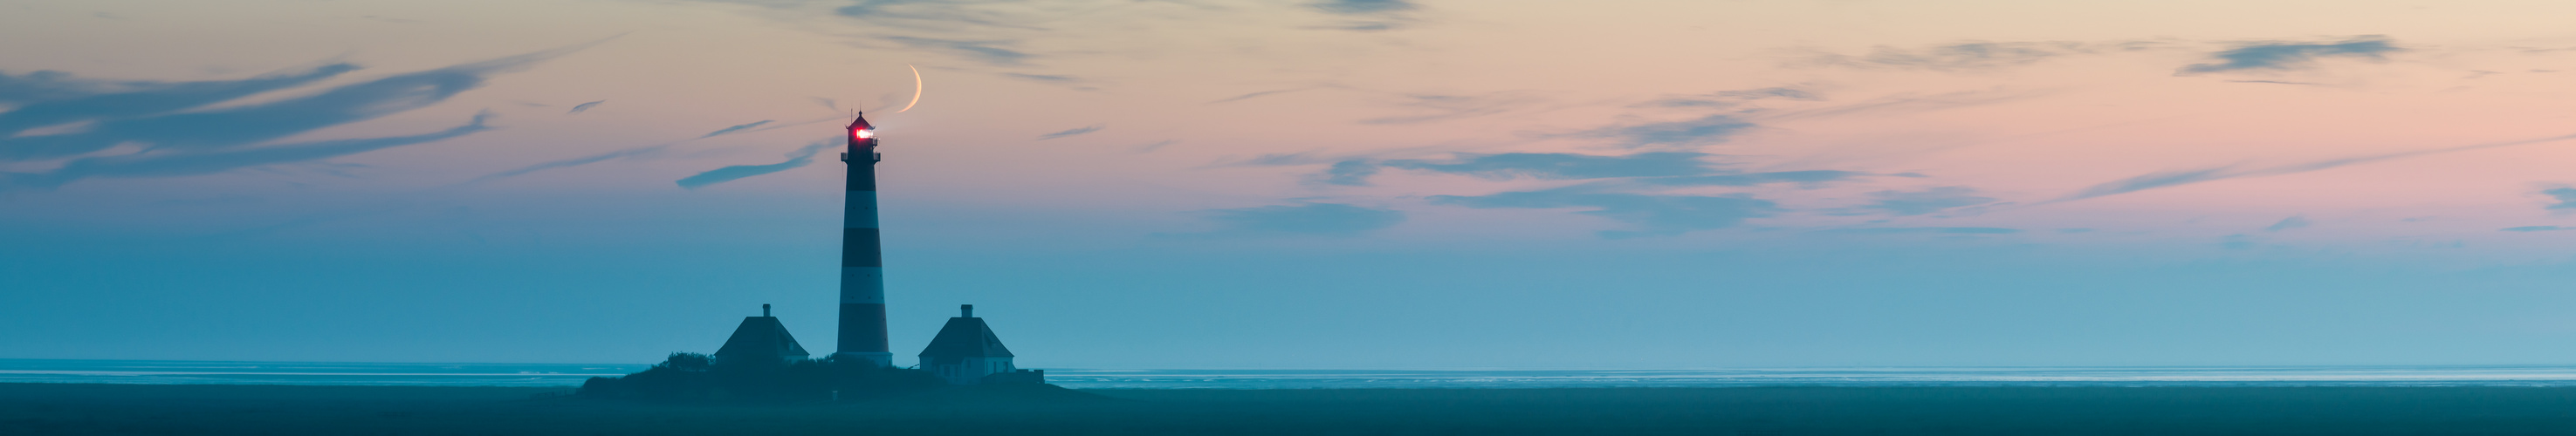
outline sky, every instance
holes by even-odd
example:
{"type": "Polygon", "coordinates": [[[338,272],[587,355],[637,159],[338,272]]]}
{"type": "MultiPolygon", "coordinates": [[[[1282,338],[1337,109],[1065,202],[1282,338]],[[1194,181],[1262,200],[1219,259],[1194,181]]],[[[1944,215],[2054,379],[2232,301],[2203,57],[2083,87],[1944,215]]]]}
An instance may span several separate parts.
{"type": "Polygon", "coordinates": [[[865,111],[883,138],[880,196],[893,350],[905,364],[959,304],[973,304],[1029,368],[1717,368],[1881,366],[2576,364],[2576,289],[2576,35],[2562,24],[2576,4],[2534,1],[1903,1],[943,0],[232,1],[32,0],[0,4],[0,333],[0,358],[645,363],[675,351],[713,352],[739,320],[769,303],[807,349],[827,354],[834,342],[842,166],[836,140],[851,111],[865,111]]]}

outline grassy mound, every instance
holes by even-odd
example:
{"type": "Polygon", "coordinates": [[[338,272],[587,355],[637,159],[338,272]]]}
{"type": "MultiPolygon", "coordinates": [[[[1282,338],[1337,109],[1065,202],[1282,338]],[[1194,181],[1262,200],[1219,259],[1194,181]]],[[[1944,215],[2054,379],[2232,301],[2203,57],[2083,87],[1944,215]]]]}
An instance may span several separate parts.
{"type": "Polygon", "coordinates": [[[879,367],[872,362],[830,359],[788,362],[772,361],[725,361],[694,353],[674,353],[664,361],[644,371],[620,377],[595,377],[588,380],[579,391],[582,397],[592,398],[687,402],[720,401],[821,401],[835,399],[852,400],[928,392],[947,387],[935,374],[921,370],[879,367]]]}

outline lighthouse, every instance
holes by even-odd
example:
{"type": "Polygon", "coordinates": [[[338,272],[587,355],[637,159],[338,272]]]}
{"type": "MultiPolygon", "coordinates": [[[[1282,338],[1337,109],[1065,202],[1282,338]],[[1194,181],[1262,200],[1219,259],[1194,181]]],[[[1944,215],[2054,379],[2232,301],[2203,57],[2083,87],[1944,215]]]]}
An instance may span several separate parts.
{"type": "Polygon", "coordinates": [[[841,261],[838,349],[832,356],[844,361],[867,360],[881,367],[893,367],[893,355],[889,352],[882,258],[876,201],[875,165],[882,157],[874,150],[878,144],[874,128],[860,114],[847,128],[848,148],[841,158],[848,166],[845,195],[843,247],[841,261]]]}

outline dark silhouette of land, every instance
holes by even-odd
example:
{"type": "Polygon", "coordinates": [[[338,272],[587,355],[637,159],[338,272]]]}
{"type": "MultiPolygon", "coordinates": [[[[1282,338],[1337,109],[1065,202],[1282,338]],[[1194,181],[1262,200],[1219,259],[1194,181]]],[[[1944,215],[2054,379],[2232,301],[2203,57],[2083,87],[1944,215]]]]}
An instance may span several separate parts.
{"type": "Polygon", "coordinates": [[[682,404],[538,396],[567,390],[541,388],[39,384],[0,384],[0,435],[78,434],[533,434],[556,435],[706,434],[1311,435],[1375,434],[1394,435],[1591,434],[1645,435],[2100,434],[2565,434],[2576,428],[2576,389],[2481,387],[2157,387],[1884,387],[1281,390],[1066,390],[1044,385],[976,386],[846,402],[682,404]]]}
{"type": "Polygon", "coordinates": [[[799,402],[849,400],[916,394],[950,388],[949,384],[930,372],[914,369],[880,367],[869,361],[845,361],[835,358],[785,361],[771,354],[720,358],[694,353],[675,353],[646,370],[619,377],[592,377],[576,393],[590,399],[666,402],[799,402]]]}

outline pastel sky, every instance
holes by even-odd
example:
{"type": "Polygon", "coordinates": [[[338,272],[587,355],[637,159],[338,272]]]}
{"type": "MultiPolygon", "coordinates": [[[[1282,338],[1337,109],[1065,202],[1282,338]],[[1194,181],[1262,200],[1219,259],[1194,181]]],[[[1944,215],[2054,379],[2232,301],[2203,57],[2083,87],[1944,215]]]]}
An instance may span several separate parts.
{"type": "Polygon", "coordinates": [[[880,126],[889,295],[897,360],[906,363],[957,304],[976,304],[1029,368],[1698,367],[1948,365],[2576,364],[2576,299],[2576,33],[2564,24],[2576,4],[2538,1],[1722,1],[1126,0],[32,1],[0,3],[0,358],[545,362],[649,362],[670,351],[712,351],[736,321],[768,302],[811,350],[830,349],[839,233],[838,129],[856,109],[880,126]]]}

